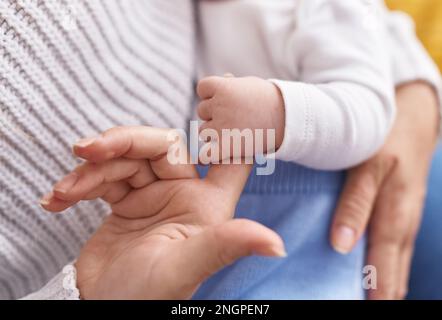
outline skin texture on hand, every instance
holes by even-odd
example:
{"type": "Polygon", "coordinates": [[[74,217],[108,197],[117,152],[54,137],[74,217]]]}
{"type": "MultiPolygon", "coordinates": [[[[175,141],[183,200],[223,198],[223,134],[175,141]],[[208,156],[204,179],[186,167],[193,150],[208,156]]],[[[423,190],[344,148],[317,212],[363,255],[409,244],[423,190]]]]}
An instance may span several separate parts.
{"type": "Polygon", "coordinates": [[[426,192],[427,178],[433,153],[437,142],[439,116],[437,96],[432,88],[425,83],[416,82],[400,86],[397,91],[398,118],[384,148],[374,157],[362,165],[350,171],[335,216],[331,231],[331,243],[336,250],[344,254],[349,252],[368,228],[368,250],[366,264],[375,266],[377,271],[377,289],[368,291],[369,299],[402,299],[406,296],[411,262],[416,237],[420,224],[426,192]]]}
{"type": "MultiPolygon", "coordinates": [[[[263,145],[255,145],[249,150],[245,150],[244,145],[242,148],[242,157],[252,157],[256,154],[271,153],[278,149],[281,145],[283,140],[285,127],[285,115],[284,102],[279,88],[271,82],[255,77],[234,78],[232,75],[223,77],[209,77],[201,80],[198,85],[197,91],[198,95],[201,100],[197,110],[200,118],[205,121],[200,128],[201,132],[207,129],[212,129],[216,131],[221,138],[223,129],[240,129],[238,130],[251,129],[254,133],[256,129],[268,130],[272,128],[275,132],[274,137],[274,141],[268,143],[266,131],[264,134],[263,145]]],[[[224,150],[222,145],[223,141],[219,140],[220,150],[224,150]]],[[[225,158],[221,152],[220,154],[221,158],[225,158]]]]}
{"type": "Polygon", "coordinates": [[[202,282],[215,272],[242,257],[254,254],[266,256],[285,256],[283,241],[276,233],[257,223],[246,220],[232,220],[235,207],[251,169],[249,165],[226,165],[212,166],[205,180],[199,178],[193,165],[169,165],[165,154],[170,143],[166,140],[167,130],[142,127],[112,128],[97,138],[83,140],[74,147],[74,153],[87,161],[54,186],[53,191],[42,199],[42,206],[49,211],[59,212],[82,200],[101,198],[110,204],[113,212],[83,248],[76,263],[78,283],[82,299],[189,299],[202,282]]]}

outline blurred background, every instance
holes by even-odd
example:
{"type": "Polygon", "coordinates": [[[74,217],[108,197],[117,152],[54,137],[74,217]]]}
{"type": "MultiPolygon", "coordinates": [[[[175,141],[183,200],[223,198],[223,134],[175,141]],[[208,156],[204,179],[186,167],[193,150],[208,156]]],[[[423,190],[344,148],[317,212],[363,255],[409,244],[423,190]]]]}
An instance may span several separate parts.
{"type": "Polygon", "coordinates": [[[399,10],[404,11],[413,17],[416,23],[416,29],[417,33],[427,49],[430,53],[438,65],[442,72],[442,0],[386,0],[388,6],[393,10],[399,10]]]}

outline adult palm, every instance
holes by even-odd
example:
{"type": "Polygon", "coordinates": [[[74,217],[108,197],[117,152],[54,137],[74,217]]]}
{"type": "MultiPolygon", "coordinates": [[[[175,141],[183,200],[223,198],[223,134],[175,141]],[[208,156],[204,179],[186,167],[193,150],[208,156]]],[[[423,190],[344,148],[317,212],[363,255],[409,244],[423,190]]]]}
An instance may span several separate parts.
{"type": "Polygon", "coordinates": [[[76,154],[89,161],[74,172],[74,176],[57,185],[51,198],[45,205],[48,210],[59,211],[83,199],[102,198],[110,203],[113,212],[83,248],[76,264],[79,290],[84,299],[189,299],[204,280],[217,271],[239,258],[255,253],[268,256],[280,256],[284,254],[284,247],[281,239],[272,231],[254,222],[245,220],[231,220],[240,194],[251,169],[246,165],[213,166],[205,179],[200,179],[193,165],[171,165],[167,159],[166,153],[170,144],[168,131],[144,127],[114,128],[98,138],[83,141],[74,148],[76,154]]]}

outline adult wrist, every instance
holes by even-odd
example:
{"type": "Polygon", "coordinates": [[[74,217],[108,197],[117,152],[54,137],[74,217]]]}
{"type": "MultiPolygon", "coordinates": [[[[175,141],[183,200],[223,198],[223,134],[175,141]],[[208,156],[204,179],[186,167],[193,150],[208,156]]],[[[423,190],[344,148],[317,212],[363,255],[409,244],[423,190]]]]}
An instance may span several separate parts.
{"type": "Polygon", "coordinates": [[[441,122],[442,110],[438,92],[431,84],[425,81],[414,81],[399,85],[396,90],[399,110],[398,117],[398,121],[400,121],[407,116],[412,124],[415,126],[420,126],[423,128],[429,128],[433,130],[430,134],[434,134],[434,139],[436,142],[438,136],[441,132],[441,122]]]}

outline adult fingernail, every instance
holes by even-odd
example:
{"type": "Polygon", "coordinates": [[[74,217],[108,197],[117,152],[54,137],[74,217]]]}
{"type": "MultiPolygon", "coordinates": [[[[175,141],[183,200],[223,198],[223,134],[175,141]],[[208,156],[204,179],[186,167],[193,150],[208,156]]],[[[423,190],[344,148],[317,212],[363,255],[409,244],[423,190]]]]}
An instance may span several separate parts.
{"type": "Polygon", "coordinates": [[[356,233],[352,228],[345,226],[338,226],[336,230],[336,231],[333,244],[334,249],[339,253],[344,254],[348,254],[351,250],[355,241],[356,233]]]}
{"type": "Polygon", "coordinates": [[[45,206],[49,205],[52,199],[54,194],[52,193],[54,192],[51,192],[43,196],[40,200],[40,204],[41,206],[45,206]]]}
{"type": "Polygon", "coordinates": [[[284,247],[284,246],[275,246],[271,248],[271,251],[275,257],[280,257],[282,258],[287,257],[287,253],[284,247]]]}
{"type": "Polygon", "coordinates": [[[54,191],[64,194],[70,191],[77,181],[79,177],[77,173],[75,172],[73,172],[71,173],[63,178],[63,179],[54,186],[54,191]]]}
{"type": "Polygon", "coordinates": [[[80,140],[76,143],[75,142],[74,147],[83,148],[85,148],[93,144],[98,138],[99,137],[90,137],[92,138],[87,138],[80,140]]]}

